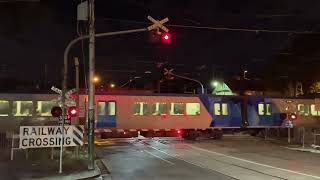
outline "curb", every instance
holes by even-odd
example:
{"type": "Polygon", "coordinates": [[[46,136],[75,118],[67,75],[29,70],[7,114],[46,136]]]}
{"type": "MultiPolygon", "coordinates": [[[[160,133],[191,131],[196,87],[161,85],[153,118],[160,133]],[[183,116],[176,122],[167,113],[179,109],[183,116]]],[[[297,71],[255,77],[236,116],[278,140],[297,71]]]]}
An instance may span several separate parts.
{"type": "Polygon", "coordinates": [[[22,178],[22,180],[32,180],[30,179],[37,180],[54,180],[58,179],[63,180],[69,180],[84,179],[96,177],[101,175],[101,172],[98,166],[97,165],[97,161],[95,161],[95,165],[94,163],[95,169],[93,170],[88,170],[84,171],[76,172],[66,175],[60,175],[47,177],[39,178],[22,178]]]}

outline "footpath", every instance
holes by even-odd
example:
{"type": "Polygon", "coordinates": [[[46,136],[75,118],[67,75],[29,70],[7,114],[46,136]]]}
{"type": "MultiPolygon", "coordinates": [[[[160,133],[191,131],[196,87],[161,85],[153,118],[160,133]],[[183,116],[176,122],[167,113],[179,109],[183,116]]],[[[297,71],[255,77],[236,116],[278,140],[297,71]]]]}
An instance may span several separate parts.
{"type": "Polygon", "coordinates": [[[0,179],[12,180],[41,179],[66,179],[70,180],[94,178],[100,175],[100,171],[99,167],[95,163],[95,170],[87,170],[87,159],[85,155],[87,153],[84,151],[79,151],[79,155],[76,157],[74,153],[73,149],[67,149],[64,151],[63,164],[63,173],[59,174],[59,148],[55,149],[51,155],[51,148],[41,149],[30,149],[26,155],[26,150],[18,150],[14,152],[14,159],[10,161],[10,150],[6,149],[7,150],[0,149],[0,179]]]}

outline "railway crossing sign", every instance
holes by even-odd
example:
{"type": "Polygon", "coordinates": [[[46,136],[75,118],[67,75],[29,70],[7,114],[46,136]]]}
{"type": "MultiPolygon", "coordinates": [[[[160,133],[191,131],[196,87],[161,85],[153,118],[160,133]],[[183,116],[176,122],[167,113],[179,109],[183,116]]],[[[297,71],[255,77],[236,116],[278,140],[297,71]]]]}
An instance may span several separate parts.
{"type": "MultiPolygon", "coordinates": [[[[150,26],[146,28],[150,31],[155,29],[159,30],[160,27],[163,31],[168,32],[169,32],[169,29],[164,26],[163,24],[169,21],[169,19],[167,17],[159,21],[160,20],[156,20],[150,16],[147,17],[153,24],[150,26]]],[[[160,34],[162,33],[158,31],[159,35],[160,34]]]]}
{"type": "MultiPolygon", "coordinates": [[[[66,92],[65,95],[66,99],[65,101],[65,105],[70,107],[71,106],[75,106],[76,104],[75,99],[73,99],[71,95],[76,92],[76,91],[75,87],[74,89],[72,89],[66,92]]],[[[52,85],[51,90],[52,90],[58,94],[59,94],[59,96],[57,100],[61,106],[62,90],[60,90],[60,89],[53,86],[52,85]]]]}
{"type": "Polygon", "coordinates": [[[164,72],[165,70],[164,75],[171,75],[174,69],[167,70],[169,69],[165,68],[164,67],[164,72]]]}
{"type": "Polygon", "coordinates": [[[20,137],[19,148],[23,149],[32,148],[57,147],[60,147],[63,141],[63,146],[65,147],[72,146],[82,146],[83,144],[83,139],[84,129],[82,125],[75,125],[73,126],[64,126],[64,135],[62,136],[63,131],[61,126],[20,126],[20,137]],[[62,139],[63,136],[63,140],[62,139]]]}
{"type": "Polygon", "coordinates": [[[171,69],[169,70],[165,68],[164,67],[164,72],[165,70],[164,74],[167,78],[168,79],[172,80],[173,78],[174,80],[173,74],[173,70],[175,69],[171,69]]]}
{"type": "Polygon", "coordinates": [[[55,92],[61,96],[62,96],[62,91],[59,89],[53,86],[52,85],[51,90],[55,92]]]}
{"type": "MultiPolygon", "coordinates": [[[[71,95],[76,92],[76,91],[75,87],[74,89],[72,89],[68,91],[65,93],[65,97],[68,99],[72,99],[71,95]]],[[[62,90],[60,90],[60,89],[53,86],[51,88],[52,92],[53,91],[60,95],[61,98],[62,95],[62,90]]]]}

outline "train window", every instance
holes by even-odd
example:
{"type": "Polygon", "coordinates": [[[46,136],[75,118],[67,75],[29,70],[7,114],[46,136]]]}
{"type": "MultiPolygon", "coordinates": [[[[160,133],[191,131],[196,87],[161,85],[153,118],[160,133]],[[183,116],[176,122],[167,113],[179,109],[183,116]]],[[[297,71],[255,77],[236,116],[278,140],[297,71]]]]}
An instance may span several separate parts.
{"type": "Polygon", "coordinates": [[[228,115],[228,104],[226,103],[222,103],[221,105],[222,109],[221,107],[222,111],[222,115],[228,115]]]}
{"type": "Polygon", "coordinates": [[[1,100],[0,101],[0,116],[8,116],[9,114],[9,101],[1,100]]]}
{"type": "Polygon", "coordinates": [[[171,115],[184,115],[185,109],[185,107],[184,103],[171,103],[170,114],[171,115]]]}
{"type": "Polygon", "coordinates": [[[139,116],[147,115],[148,113],[148,104],[145,102],[136,102],[134,106],[134,115],[141,115],[139,116]]]}
{"type": "Polygon", "coordinates": [[[298,104],[298,113],[299,115],[303,115],[304,113],[304,105],[302,104],[298,104]]]}
{"type": "Polygon", "coordinates": [[[271,115],[271,104],[268,103],[264,105],[266,105],[266,114],[264,115],[271,115]]]}
{"type": "Polygon", "coordinates": [[[214,103],[214,114],[217,115],[221,115],[221,108],[220,103],[214,103]]]}
{"type": "Polygon", "coordinates": [[[258,106],[258,115],[262,116],[265,115],[270,116],[272,112],[272,107],[270,103],[259,103],[258,106]]]}
{"type": "Polygon", "coordinates": [[[13,101],[13,115],[16,116],[32,116],[33,106],[33,102],[31,101],[13,101]]]}
{"type": "Polygon", "coordinates": [[[98,101],[98,115],[101,116],[105,116],[106,114],[106,102],[102,101],[98,101]]]}
{"type": "Polygon", "coordinates": [[[305,116],[309,116],[310,114],[310,106],[309,105],[305,105],[304,108],[304,114],[305,116]]]}
{"type": "Polygon", "coordinates": [[[310,107],[310,112],[312,116],[320,116],[320,111],[317,111],[316,108],[315,104],[311,104],[310,107]]]}
{"type": "Polygon", "coordinates": [[[200,103],[186,103],[186,114],[189,115],[200,115],[200,103]]]}
{"type": "Polygon", "coordinates": [[[263,103],[259,103],[258,106],[258,115],[264,115],[265,114],[264,109],[264,104],[263,103]]]}
{"type": "Polygon", "coordinates": [[[167,113],[167,105],[166,103],[162,103],[156,102],[158,103],[153,103],[152,106],[152,115],[162,115],[167,113]]]}
{"type": "Polygon", "coordinates": [[[116,102],[114,101],[109,101],[108,104],[108,115],[111,116],[115,116],[116,114],[116,102]]]}
{"type": "Polygon", "coordinates": [[[51,113],[51,111],[52,107],[56,105],[57,104],[51,101],[37,101],[37,115],[40,116],[52,116],[51,113]]]}

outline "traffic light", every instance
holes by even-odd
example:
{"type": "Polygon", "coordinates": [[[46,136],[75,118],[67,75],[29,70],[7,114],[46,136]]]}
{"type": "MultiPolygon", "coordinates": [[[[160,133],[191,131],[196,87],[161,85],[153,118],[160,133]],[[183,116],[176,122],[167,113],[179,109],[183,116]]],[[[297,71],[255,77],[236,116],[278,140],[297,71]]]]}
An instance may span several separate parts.
{"type": "Polygon", "coordinates": [[[51,110],[51,113],[53,117],[60,117],[62,114],[62,108],[58,106],[54,106],[51,110]]]}
{"type": "Polygon", "coordinates": [[[68,111],[68,115],[71,117],[76,117],[78,114],[78,108],[75,106],[71,106],[73,107],[69,107],[68,111]]]}
{"type": "Polygon", "coordinates": [[[161,35],[161,39],[163,43],[170,43],[172,39],[171,38],[171,34],[167,33],[162,33],[161,35]]]}
{"type": "Polygon", "coordinates": [[[295,113],[291,113],[289,116],[289,119],[292,120],[296,120],[297,119],[297,115],[295,113]]]}

